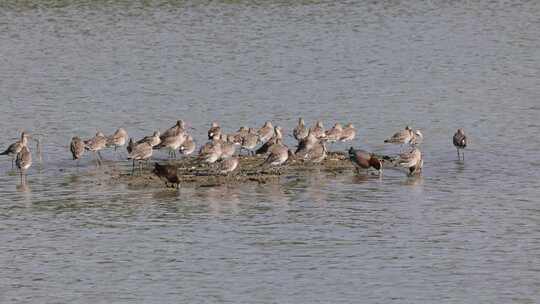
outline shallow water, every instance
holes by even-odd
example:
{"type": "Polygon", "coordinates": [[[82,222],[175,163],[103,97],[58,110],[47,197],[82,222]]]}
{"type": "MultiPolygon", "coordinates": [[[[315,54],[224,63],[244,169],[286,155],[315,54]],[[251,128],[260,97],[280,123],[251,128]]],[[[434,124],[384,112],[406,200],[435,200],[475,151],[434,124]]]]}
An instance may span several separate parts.
{"type": "MultiPolygon", "coordinates": [[[[252,3],[239,1],[212,3],[174,1],[137,3],[98,1],[45,1],[37,6],[9,0],[0,6],[0,144],[4,148],[24,129],[43,136],[43,162],[30,169],[27,187],[21,187],[7,157],[0,161],[0,303],[169,303],[173,302],[286,303],[390,303],[538,303],[540,287],[540,145],[536,135],[540,130],[540,3],[536,1],[493,2],[485,1],[433,1],[325,2],[313,1],[252,3]],[[98,169],[88,154],[79,167],[69,159],[68,146],[71,136],[91,137],[98,128],[109,134],[122,125],[136,139],[171,126],[178,118],[186,120],[201,143],[211,120],[218,120],[230,132],[242,125],[257,126],[270,119],[290,132],[300,114],[310,122],[321,118],[329,128],[335,121],[355,123],[360,133],[353,145],[382,153],[395,154],[399,148],[382,144],[383,139],[408,124],[424,131],[424,171],[422,177],[408,178],[402,171],[386,170],[382,178],[320,172],[285,180],[281,185],[249,185],[202,188],[186,187],[178,193],[164,189],[139,189],[110,181],[111,170],[123,170],[125,162],[110,161],[98,169]],[[450,138],[459,126],[466,129],[471,141],[464,163],[458,161],[450,138]]],[[[107,151],[105,158],[112,161],[122,157],[107,151]]],[[[340,144],[331,148],[342,151],[349,146],[340,144]]]]}

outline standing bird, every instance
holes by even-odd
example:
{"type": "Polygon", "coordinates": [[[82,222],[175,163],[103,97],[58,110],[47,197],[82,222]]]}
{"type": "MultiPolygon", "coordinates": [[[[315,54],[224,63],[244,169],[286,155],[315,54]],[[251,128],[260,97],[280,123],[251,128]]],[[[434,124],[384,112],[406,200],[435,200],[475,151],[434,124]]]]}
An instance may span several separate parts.
{"type": "Polygon", "coordinates": [[[183,132],[185,129],[185,122],[182,120],[178,120],[174,126],[168,129],[162,134],[161,133],[160,139],[163,141],[164,138],[173,136],[183,132]]]}
{"type": "Polygon", "coordinates": [[[132,147],[132,151],[128,154],[128,160],[133,160],[132,174],[134,173],[135,165],[135,161],[139,161],[139,171],[142,172],[142,161],[146,161],[150,159],[152,155],[153,151],[153,150],[152,146],[148,143],[144,142],[146,143],[136,144],[132,147]]]}
{"type": "Polygon", "coordinates": [[[102,157],[99,151],[105,148],[107,144],[107,139],[104,135],[104,134],[98,131],[94,137],[88,140],[84,141],[85,149],[89,151],[93,152],[98,162],[98,164],[101,164],[102,158],[102,157]]]}
{"type": "Polygon", "coordinates": [[[214,123],[213,121],[210,128],[208,131],[208,139],[211,140],[215,137],[217,137],[221,136],[222,130],[221,132],[221,128],[218,123],[214,121],[214,123]]]}
{"type": "Polygon", "coordinates": [[[208,142],[204,145],[201,148],[199,152],[199,158],[203,161],[207,163],[212,164],[216,162],[221,156],[221,141],[216,138],[215,137],[212,141],[208,142]]]}
{"type": "Polygon", "coordinates": [[[273,135],[274,137],[274,129],[271,122],[270,121],[266,121],[262,128],[259,129],[257,133],[258,133],[259,137],[259,141],[262,143],[264,143],[269,140],[273,135]]]}
{"type": "Polygon", "coordinates": [[[234,143],[232,141],[232,136],[223,134],[222,133],[220,141],[221,149],[221,153],[220,158],[223,159],[227,159],[233,157],[233,156],[236,151],[236,147],[234,143]]]}
{"type": "Polygon", "coordinates": [[[308,154],[314,147],[318,142],[318,139],[313,135],[311,130],[308,131],[308,136],[305,138],[299,141],[295,154],[298,158],[305,159],[308,157],[308,154]]]}
{"type": "Polygon", "coordinates": [[[360,171],[360,169],[364,169],[369,170],[369,168],[373,168],[377,170],[380,176],[382,173],[383,160],[378,159],[375,155],[364,150],[356,150],[352,147],[350,147],[349,151],[349,158],[355,167],[358,174],[360,171]]]}
{"type": "MultiPolygon", "coordinates": [[[[465,149],[467,145],[467,138],[466,136],[463,128],[459,128],[453,137],[453,143],[457,150],[458,157],[461,161],[460,153],[460,149],[465,149]]],[[[464,160],[464,150],[461,154],[463,155],[463,162],[464,160]]]]}
{"type": "Polygon", "coordinates": [[[17,167],[20,171],[21,179],[21,184],[22,184],[27,181],[26,180],[26,172],[30,167],[32,164],[32,156],[30,151],[26,145],[22,147],[22,148],[16,157],[16,163],[17,167]],[[23,181],[23,177],[24,175],[24,179],[23,181]]]}
{"type": "Polygon", "coordinates": [[[325,133],[325,137],[328,142],[335,142],[341,139],[343,131],[343,129],[340,123],[336,123],[332,128],[332,129],[326,131],[325,133]]]}
{"type": "Polygon", "coordinates": [[[219,173],[222,174],[228,175],[237,169],[239,165],[239,158],[237,157],[232,157],[221,161],[220,170],[219,168],[219,173]]]}
{"type": "Polygon", "coordinates": [[[256,130],[252,128],[249,128],[248,132],[243,138],[241,145],[241,149],[247,150],[248,154],[254,153],[253,151],[257,145],[259,139],[256,130]]]}
{"type": "Polygon", "coordinates": [[[298,123],[298,124],[293,131],[293,135],[296,140],[299,141],[305,138],[308,134],[309,129],[305,127],[305,123],[303,118],[299,118],[298,123]]]}
{"type": "Polygon", "coordinates": [[[191,154],[195,151],[196,147],[196,144],[191,135],[187,135],[186,139],[180,147],[179,149],[181,154],[186,155],[186,156],[191,154]]]}
{"type": "Polygon", "coordinates": [[[22,150],[22,148],[28,145],[28,140],[30,137],[29,133],[23,132],[21,134],[21,139],[18,141],[10,145],[4,152],[0,153],[0,155],[7,155],[12,157],[12,168],[14,168],[14,163],[18,153],[22,150]]]}
{"type": "Polygon", "coordinates": [[[116,130],[114,134],[108,137],[107,138],[107,146],[114,146],[115,151],[117,151],[117,148],[120,147],[124,146],[127,142],[129,137],[128,138],[128,134],[125,129],[121,128],[120,128],[116,130]]]}
{"type": "Polygon", "coordinates": [[[169,133],[169,136],[163,136],[163,134],[160,138],[161,140],[160,144],[157,145],[152,148],[157,149],[168,148],[169,150],[169,157],[176,158],[176,152],[179,148],[184,142],[187,136],[183,129],[177,129],[177,133],[169,133]]]}
{"type": "Polygon", "coordinates": [[[324,138],[325,136],[325,132],[323,124],[321,121],[317,121],[315,125],[311,129],[311,133],[318,139],[324,138]]]}
{"type": "Polygon", "coordinates": [[[319,163],[323,161],[326,157],[327,155],[327,151],[326,146],[324,141],[318,141],[310,151],[308,152],[307,157],[311,162],[315,163],[319,163]]]}
{"type": "Polygon", "coordinates": [[[340,141],[343,142],[351,141],[355,138],[356,134],[356,129],[352,123],[348,123],[343,129],[341,133],[340,141]]]}
{"type": "Polygon", "coordinates": [[[397,161],[400,166],[408,169],[409,171],[408,175],[411,176],[420,172],[423,166],[422,152],[417,147],[413,147],[410,151],[406,152],[400,154],[399,158],[397,161]]]}
{"type": "Polygon", "coordinates": [[[389,138],[384,141],[385,143],[400,144],[401,146],[406,145],[414,146],[420,143],[423,139],[423,135],[420,130],[416,130],[414,131],[408,126],[406,126],[404,130],[397,132],[394,134],[389,138]]]}
{"type": "Polygon", "coordinates": [[[283,139],[278,139],[276,143],[269,148],[269,154],[265,161],[264,160],[263,166],[279,166],[285,163],[292,155],[292,151],[289,150],[287,146],[283,145],[282,140],[283,139]]]}
{"type": "Polygon", "coordinates": [[[281,127],[277,126],[274,129],[274,135],[268,140],[258,149],[257,149],[255,153],[258,154],[266,154],[269,150],[269,148],[275,144],[278,140],[283,138],[282,131],[281,127]]]}
{"type": "Polygon", "coordinates": [[[412,141],[414,136],[412,135],[414,134],[412,130],[409,126],[406,126],[405,129],[395,133],[390,137],[387,139],[383,141],[386,143],[399,144],[401,145],[408,144],[412,141]]]}
{"type": "Polygon", "coordinates": [[[70,150],[72,154],[73,158],[73,160],[75,160],[79,161],[83,155],[85,150],[85,147],[83,141],[78,136],[74,136],[76,137],[73,137],[71,142],[70,145],[70,150]]]}
{"type": "Polygon", "coordinates": [[[241,126],[238,131],[232,135],[233,137],[233,143],[237,145],[241,145],[245,137],[248,133],[249,131],[247,127],[241,126]]]}
{"type": "Polygon", "coordinates": [[[159,145],[161,142],[161,136],[160,131],[155,131],[152,136],[146,136],[136,142],[136,144],[140,144],[145,142],[150,144],[153,147],[159,145]]]}
{"type": "Polygon", "coordinates": [[[152,172],[161,179],[165,178],[165,183],[166,187],[169,187],[168,183],[171,183],[172,187],[176,187],[178,190],[180,181],[178,174],[177,167],[172,165],[160,165],[160,164],[156,162],[155,165],[154,169],[152,172]]]}

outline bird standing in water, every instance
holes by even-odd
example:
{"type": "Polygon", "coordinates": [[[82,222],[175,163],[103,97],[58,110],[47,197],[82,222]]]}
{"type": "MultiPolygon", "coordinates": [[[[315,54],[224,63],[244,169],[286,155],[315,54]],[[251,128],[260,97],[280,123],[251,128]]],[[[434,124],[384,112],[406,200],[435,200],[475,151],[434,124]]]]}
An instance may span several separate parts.
{"type": "Polygon", "coordinates": [[[76,137],[73,137],[71,142],[70,145],[70,150],[72,154],[73,158],[73,160],[77,160],[77,165],[84,154],[85,148],[83,141],[78,136],[74,136],[76,137]]]}
{"type": "Polygon", "coordinates": [[[369,168],[373,168],[377,170],[379,175],[382,175],[383,160],[378,159],[373,153],[368,152],[364,150],[357,150],[350,146],[349,153],[349,158],[355,167],[358,174],[360,171],[360,169],[364,169],[369,170],[369,168]]]}
{"type": "MultiPolygon", "coordinates": [[[[460,153],[460,149],[463,150],[466,148],[467,144],[467,138],[465,134],[464,129],[460,128],[459,128],[453,137],[453,143],[457,150],[458,158],[460,160],[461,160],[460,153]]],[[[462,151],[463,159],[464,162],[464,151],[462,151]]]]}
{"type": "Polygon", "coordinates": [[[25,184],[26,180],[26,172],[30,167],[32,164],[32,156],[30,151],[26,145],[25,145],[17,155],[16,159],[16,163],[17,167],[20,171],[21,179],[21,184],[25,184]]]}
{"type": "Polygon", "coordinates": [[[28,140],[30,137],[29,133],[23,132],[21,134],[21,139],[18,141],[10,145],[4,152],[0,153],[0,155],[7,155],[12,157],[12,168],[14,168],[14,163],[16,158],[18,154],[22,149],[23,147],[28,145],[28,140]]]}
{"type": "Polygon", "coordinates": [[[100,151],[101,150],[105,148],[107,144],[107,139],[104,135],[104,134],[98,131],[94,137],[88,140],[84,141],[85,149],[90,151],[94,153],[94,154],[99,166],[101,164],[102,158],[100,151]]]}
{"type": "Polygon", "coordinates": [[[423,159],[421,151],[417,147],[413,147],[410,151],[406,152],[400,154],[398,161],[398,165],[402,167],[407,168],[409,171],[408,175],[411,176],[420,173],[422,169],[423,165],[423,159]]]}

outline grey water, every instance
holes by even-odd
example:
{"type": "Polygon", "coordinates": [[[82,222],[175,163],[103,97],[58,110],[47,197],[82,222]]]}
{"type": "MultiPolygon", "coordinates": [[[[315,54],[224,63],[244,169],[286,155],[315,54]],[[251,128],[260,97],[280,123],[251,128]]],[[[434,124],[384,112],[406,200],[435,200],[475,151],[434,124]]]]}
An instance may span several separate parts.
{"type": "MultiPolygon", "coordinates": [[[[46,1],[5,1],[0,4],[0,149],[13,142],[23,129],[43,138],[42,162],[35,160],[26,185],[21,185],[8,157],[0,160],[0,303],[539,303],[540,295],[540,1],[46,1]],[[135,139],[172,126],[178,118],[186,121],[200,144],[211,121],[218,121],[230,132],[242,125],[255,127],[270,119],[290,133],[300,115],[310,123],[320,118],[328,128],[335,122],[354,123],[359,133],[352,146],[387,154],[397,153],[400,147],[383,145],[383,139],[407,125],[423,130],[424,171],[420,177],[407,177],[403,171],[386,170],[381,178],[347,173],[333,174],[317,171],[276,184],[205,187],[185,187],[178,192],[159,188],[139,188],[111,181],[110,172],[126,168],[125,154],[105,153],[106,165],[98,169],[88,153],[78,167],[70,158],[68,147],[71,136],[91,137],[98,129],[109,134],[122,125],[135,139]],[[471,138],[464,162],[459,162],[450,137],[461,126],[471,138]]],[[[330,149],[344,151],[350,145],[338,144],[330,149]]]]}

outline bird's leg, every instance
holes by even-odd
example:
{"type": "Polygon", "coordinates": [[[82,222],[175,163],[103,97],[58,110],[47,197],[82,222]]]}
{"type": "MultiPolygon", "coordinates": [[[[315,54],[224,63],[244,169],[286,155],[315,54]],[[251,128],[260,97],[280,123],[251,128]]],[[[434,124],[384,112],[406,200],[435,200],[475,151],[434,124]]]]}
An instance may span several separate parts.
{"type": "Polygon", "coordinates": [[[460,148],[456,148],[458,157],[458,160],[461,160],[459,149],[460,148]]]}
{"type": "Polygon", "coordinates": [[[135,161],[133,158],[132,167],[132,177],[134,175],[135,161]]]}
{"type": "Polygon", "coordinates": [[[12,158],[12,170],[14,167],[15,158],[12,158]]]}
{"type": "Polygon", "coordinates": [[[464,162],[465,160],[465,156],[464,151],[461,152],[463,159],[464,162]]]}

